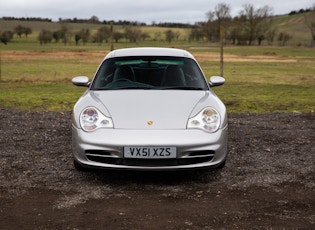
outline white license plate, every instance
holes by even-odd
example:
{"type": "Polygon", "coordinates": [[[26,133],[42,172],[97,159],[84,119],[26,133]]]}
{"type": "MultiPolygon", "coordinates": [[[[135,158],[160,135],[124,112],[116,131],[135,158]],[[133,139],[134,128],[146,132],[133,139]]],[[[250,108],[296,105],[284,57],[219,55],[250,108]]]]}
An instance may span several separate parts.
{"type": "Polygon", "coordinates": [[[127,158],[132,158],[151,159],[161,159],[176,158],[176,147],[124,147],[124,157],[127,158]]]}

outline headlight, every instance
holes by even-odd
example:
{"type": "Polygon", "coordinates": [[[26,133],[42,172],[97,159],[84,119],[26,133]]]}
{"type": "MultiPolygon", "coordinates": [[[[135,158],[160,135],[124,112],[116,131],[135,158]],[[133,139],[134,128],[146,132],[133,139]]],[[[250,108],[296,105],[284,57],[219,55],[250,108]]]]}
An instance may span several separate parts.
{"type": "Polygon", "coordinates": [[[196,116],[189,119],[188,121],[187,128],[193,129],[196,128],[204,130],[204,131],[212,133],[217,131],[219,129],[220,123],[220,116],[218,112],[215,109],[208,107],[199,112],[196,116]]]}
{"type": "Polygon", "coordinates": [[[107,117],[95,108],[91,107],[88,107],[83,110],[80,116],[80,124],[83,130],[86,131],[93,131],[99,128],[113,128],[113,124],[111,118],[107,117]]]}

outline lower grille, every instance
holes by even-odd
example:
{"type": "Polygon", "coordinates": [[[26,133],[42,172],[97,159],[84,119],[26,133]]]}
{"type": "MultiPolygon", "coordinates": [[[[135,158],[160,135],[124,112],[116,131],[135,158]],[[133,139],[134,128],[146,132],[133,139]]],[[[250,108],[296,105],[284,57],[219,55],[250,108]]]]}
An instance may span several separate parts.
{"type": "Polygon", "coordinates": [[[185,155],[185,157],[174,159],[138,159],[120,158],[106,151],[96,150],[92,150],[86,151],[86,156],[88,160],[96,162],[109,164],[116,165],[137,166],[141,166],[145,167],[146,166],[150,167],[169,166],[188,165],[201,163],[208,162],[212,160],[214,156],[214,151],[204,151],[190,152],[185,155]]]}

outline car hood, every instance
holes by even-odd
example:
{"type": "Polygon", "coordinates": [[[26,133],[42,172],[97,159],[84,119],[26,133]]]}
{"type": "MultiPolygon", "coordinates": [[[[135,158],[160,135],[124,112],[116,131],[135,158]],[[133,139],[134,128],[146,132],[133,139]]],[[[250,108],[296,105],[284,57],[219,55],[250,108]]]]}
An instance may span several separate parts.
{"type": "Polygon", "coordinates": [[[193,112],[195,110],[207,101],[208,106],[210,106],[209,101],[211,102],[210,97],[215,97],[208,91],[195,91],[173,90],[114,90],[110,91],[91,91],[92,97],[103,105],[108,110],[103,114],[108,115],[112,118],[114,124],[114,128],[119,129],[186,129],[188,118],[201,110],[193,112]]]}

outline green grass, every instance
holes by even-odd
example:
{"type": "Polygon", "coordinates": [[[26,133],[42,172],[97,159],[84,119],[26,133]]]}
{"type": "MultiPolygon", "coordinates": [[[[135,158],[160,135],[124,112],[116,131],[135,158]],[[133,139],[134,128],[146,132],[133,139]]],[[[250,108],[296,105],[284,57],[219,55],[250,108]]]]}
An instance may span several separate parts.
{"type": "Polygon", "coordinates": [[[0,96],[0,102],[1,106],[9,108],[14,108],[27,110],[48,111],[62,111],[71,110],[76,100],[82,95],[87,88],[75,87],[70,83],[29,83],[21,82],[17,83],[9,82],[4,83],[0,83],[0,87],[1,91],[0,96]]]}
{"type": "MultiPolygon", "coordinates": [[[[256,113],[289,112],[298,111],[307,113],[315,111],[315,54],[314,49],[301,47],[288,47],[250,46],[228,46],[224,48],[225,61],[224,66],[224,76],[227,82],[224,86],[213,89],[226,105],[230,113],[256,113]]],[[[76,87],[71,84],[71,78],[78,75],[87,75],[91,79],[102,58],[109,52],[109,43],[103,45],[91,44],[84,46],[67,45],[51,43],[46,46],[41,46],[35,41],[31,42],[23,38],[10,43],[6,46],[0,43],[1,58],[0,106],[4,107],[31,110],[58,111],[71,110],[75,102],[84,92],[85,88],[76,87]]],[[[219,54],[219,48],[216,44],[200,43],[187,43],[183,41],[178,41],[171,44],[162,41],[158,42],[146,41],[138,44],[128,43],[114,44],[116,48],[138,46],[164,46],[169,47],[173,46],[186,49],[196,57],[208,78],[213,75],[220,75],[219,54]]]]}
{"type": "Polygon", "coordinates": [[[315,110],[314,90],[314,86],[305,86],[297,85],[299,86],[259,83],[255,84],[251,83],[228,83],[224,86],[213,89],[226,105],[229,112],[236,113],[261,113],[284,112],[311,112],[315,110]]]}
{"type": "Polygon", "coordinates": [[[74,60],[68,60],[64,61],[58,60],[43,60],[35,61],[27,60],[29,61],[4,62],[2,73],[3,77],[2,78],[3,81],[18,81],[41,82],[55,82],[66,81],[77,75],[86,75],[91,77],[95,71],[97,66],[95,63],[86,63],[74,60]]]}

